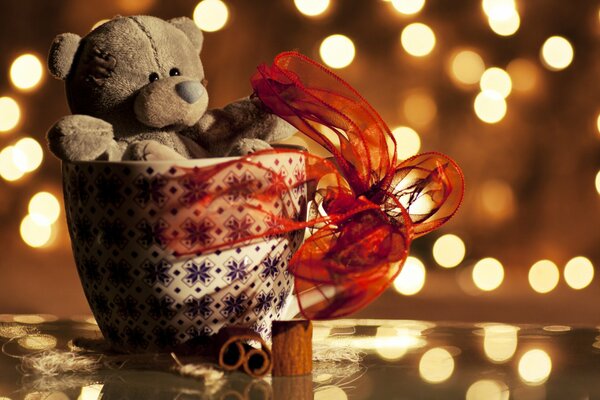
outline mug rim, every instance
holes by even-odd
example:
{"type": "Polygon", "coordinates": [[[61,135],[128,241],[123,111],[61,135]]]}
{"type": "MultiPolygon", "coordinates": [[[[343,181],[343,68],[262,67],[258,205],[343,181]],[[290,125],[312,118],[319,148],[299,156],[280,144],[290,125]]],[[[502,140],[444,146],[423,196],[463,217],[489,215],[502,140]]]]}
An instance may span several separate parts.
{"type": "MultiPolygon", "coordinates": [[[[216,157],[197,158],[174,160],[62,160],[62,163],[69,164],[92,165],[104,165],[108,164],[125,165],[135,165],[139,166],[147,164],[160,165],[187,164],[193,163],[194,166],[203,167],[209,166],[245,158],[247,155],[242,156],[216,157]]],[[[285,149],[296,150],[304,152],[308,152],[308,149],[300,145],[288,144],[271,144],[274,149],[280,148],[285,149]]]]}

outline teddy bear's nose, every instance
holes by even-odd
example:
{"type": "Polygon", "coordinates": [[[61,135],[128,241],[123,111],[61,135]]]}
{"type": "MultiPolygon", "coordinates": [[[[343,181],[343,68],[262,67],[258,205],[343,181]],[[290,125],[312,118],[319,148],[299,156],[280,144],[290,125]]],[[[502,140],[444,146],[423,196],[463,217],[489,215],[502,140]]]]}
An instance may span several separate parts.
{"type": "Polygon", "coordinates": [[[199,81],[187,81],[176,84],[175,88],[178,95],[184,100],[190,104],[192,104],[199,100],[202,95],[204,88],[199,81]]]}

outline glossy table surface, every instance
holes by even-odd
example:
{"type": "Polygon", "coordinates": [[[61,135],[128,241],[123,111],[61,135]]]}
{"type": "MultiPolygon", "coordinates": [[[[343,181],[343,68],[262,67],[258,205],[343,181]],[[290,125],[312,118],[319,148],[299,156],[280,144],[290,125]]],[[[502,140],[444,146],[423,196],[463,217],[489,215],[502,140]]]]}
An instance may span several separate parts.
{"type": "Polygon", "coordinates": [[[200,380],[180,376],[164,368],[135,369],[127,366],[88,374],[80,373],[45,377],[23,373],[20,367],[22,356],[50,349],[66,349],[68,341],[78,337],[98,338],[100,334],[92,318],[80,317],[63,321],[47,315],[0,315],[0,341],[3,345],[0,357],[0,400],[13,399],[87,400],[102,399],[314,399],[465,399],[469,400],[588,399],[600,398],[600,332],[594,327],[511,325],[490,323],[464,324],[398,320],[340,320],[315,323],[313,343],[314,367],[312,376],[297,378],[278,378],[252,379],[240,373],[226,374],[216,389],[208,390],[200,380]]]}

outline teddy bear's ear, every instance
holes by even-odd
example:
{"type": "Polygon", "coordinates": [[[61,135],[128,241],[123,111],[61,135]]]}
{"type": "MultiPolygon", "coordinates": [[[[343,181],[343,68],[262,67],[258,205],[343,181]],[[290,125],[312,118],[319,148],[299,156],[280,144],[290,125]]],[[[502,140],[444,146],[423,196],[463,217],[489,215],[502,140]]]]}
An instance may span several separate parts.
{"type": "Polygon", "coordinates": [[[202,48],[203,40],[203,36],[202,32],[196,25],[193,20],[187,17],[178,17],[167,21],[185,33],[196,49],[200,52],[202,48]]]}
{"type": "Polygon", "coordinates": [[[57,36],[54,40],[49,51],[48,62],[48,68],[50,72],[55,78],[64,80],[66,79],[70,71],[82,37],[72,33],[64,33],[57,36]]]}

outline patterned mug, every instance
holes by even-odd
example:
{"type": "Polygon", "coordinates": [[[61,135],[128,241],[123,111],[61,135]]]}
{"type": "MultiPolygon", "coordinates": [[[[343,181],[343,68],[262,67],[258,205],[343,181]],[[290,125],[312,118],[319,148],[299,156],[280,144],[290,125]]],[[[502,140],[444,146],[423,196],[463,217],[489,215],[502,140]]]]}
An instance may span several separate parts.
{"type": "Polygon", "coordinates": [[[125,162],[92,161],[63,163],[63,184],[67,219],[75,261],[87,300],[103,334],[116,349],[123,351],[169,351],[192,339],[216,333],[221,327],[232,324],[250,326],[266,338],[270,335],[270,321],[283,317],[293,289],[293,279],[287,270],[288,261],[304,239],[302,231],[239,242],[244,236],[269,229],[269,218],[255,209],[241,206],[236,196],[249,195],[239,190],[220,197],[210,206],[217,211],[206,214],[201,198],[205,192],[234,187],[259,187],[272,184],[274,174],[285,178],[292,190],[285,191],[277,198],[260,199],[260,207],[278,215],[285,214],[305,218],[307,196],[305,184],[294,185],[304,180],[306,159],[301,152],[283,152],[259,155],[253,158],[265,169],[250,168],[240,161],[220,170],[209,181],[201,181],[186,173],[196,167],[203,167],[236,159],[230,158],[177,161],[125,162]],[[227,240],[238,244],[200,254],[174,252],[173,248],[191,248],[227,240]]]}

